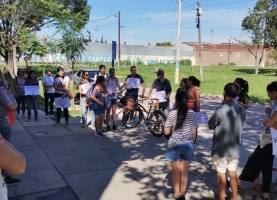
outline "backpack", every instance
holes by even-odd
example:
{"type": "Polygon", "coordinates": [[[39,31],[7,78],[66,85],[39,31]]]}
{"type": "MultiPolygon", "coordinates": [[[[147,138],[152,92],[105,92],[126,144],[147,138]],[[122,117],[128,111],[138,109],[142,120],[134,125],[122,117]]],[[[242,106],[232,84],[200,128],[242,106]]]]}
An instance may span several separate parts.
{"type": "MultiPolygon", "coordinates": [[[[5,117],[1,119],[0,120],[0,121],[4,120],[8,120],[7,121],[11,127],[12,126],[15,124],[15,112],[6,108],[6,117],[5,117]]],[[[2,91],[9,97],[9,95],[7,91],[5,89],[1,88],[0,89],[2,91]]]]}

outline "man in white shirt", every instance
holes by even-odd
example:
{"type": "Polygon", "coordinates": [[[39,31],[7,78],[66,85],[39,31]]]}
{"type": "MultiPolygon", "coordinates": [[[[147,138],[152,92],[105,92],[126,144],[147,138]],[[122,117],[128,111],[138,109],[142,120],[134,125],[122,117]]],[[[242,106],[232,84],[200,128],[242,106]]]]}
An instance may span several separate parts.
{"type": "Polygon", "coordinates": [[[50,68],[49,68],[46,75],[42,78],[42,82],[44,90],[44,94],[45,110],[45,119],[48,119],[49,117],[48,107],[49,101],[50,99],[50,106],[49,104],[50,110],[50,117],[53,117],[53,110],[54,98],[54,94],[55,90],[53,85],[54,83],[54,77],[52,75],[53,70],[50,68]]]}
{"type": "Polygon", "coordinates": [[[105,79],[108,77],[106,73],[105,74],[106,66],[101,64],[99,67],[99,74],[96,74],[94,78],[94,81],[96,81],[98,76],[104,76],[105,79]]]}

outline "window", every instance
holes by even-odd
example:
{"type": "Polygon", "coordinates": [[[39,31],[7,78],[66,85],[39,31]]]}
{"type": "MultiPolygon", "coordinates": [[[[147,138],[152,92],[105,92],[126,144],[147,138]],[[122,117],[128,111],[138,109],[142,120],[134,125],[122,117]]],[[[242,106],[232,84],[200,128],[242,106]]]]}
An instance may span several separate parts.
{"type": "Polygon", "coordinates": [[[80,77],[82,73],[82,70],[80,70],[77,72],[77,76],[80,77]]]}

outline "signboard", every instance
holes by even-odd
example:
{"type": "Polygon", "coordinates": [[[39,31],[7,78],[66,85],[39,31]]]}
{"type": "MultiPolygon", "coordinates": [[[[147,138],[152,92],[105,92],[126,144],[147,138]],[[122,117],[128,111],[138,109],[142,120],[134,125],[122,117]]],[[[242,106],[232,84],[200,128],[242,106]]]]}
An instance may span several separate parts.
{"type": "MultiPolygon", "coordinates": [[[[168,101],[165,99],[166,95],[165,91],[164,90],[162,91],[155,92],[152,94],[152,98],[158,99],[159,101],[159,103],[168,101]]],[[[156,102],[154,99],[153,102],[156,102]]]]}
{"type": "Polygon", "coordinates": [[[115,60],[116,58],[116,41],[112,41],[112,59],[115,60]]]}
{"type": "Polygon", "coordinates": [[[30,95],[39,95],[39,86],[24,86],[25,94],[25,96],[30,95]]]}
{"type": "Polygon", "coordinates": [[[130,87],[135,88],[139,88],[140,84],[140,79],[138,78],[127,78],[127,88],[132,88],[130,87]]]}
{"type": "Polygon", "coordinates": [[[64,99],[60,98],[55,98],[55,108],[69,108],[70,106],[70,99],[67,97],[63,98],[64,99]]]}
{"type": "Polygon", "coordinates": [[[198,124],[208,124],[208,120],[209,122],[208,116],[206,112],[195,112],[198,124]]]}

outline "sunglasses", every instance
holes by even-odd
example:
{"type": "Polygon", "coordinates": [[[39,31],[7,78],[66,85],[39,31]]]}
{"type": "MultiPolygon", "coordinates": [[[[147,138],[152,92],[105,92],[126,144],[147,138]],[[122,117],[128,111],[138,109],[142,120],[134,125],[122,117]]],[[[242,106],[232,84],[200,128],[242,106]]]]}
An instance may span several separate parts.
{"type": "Polygon", "coordinates": [[[90,74],[85,74],[85,76],[90,76],[90,74]]]}

